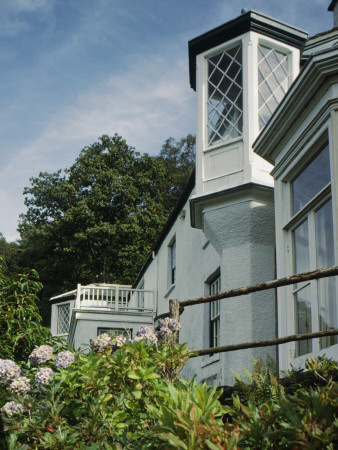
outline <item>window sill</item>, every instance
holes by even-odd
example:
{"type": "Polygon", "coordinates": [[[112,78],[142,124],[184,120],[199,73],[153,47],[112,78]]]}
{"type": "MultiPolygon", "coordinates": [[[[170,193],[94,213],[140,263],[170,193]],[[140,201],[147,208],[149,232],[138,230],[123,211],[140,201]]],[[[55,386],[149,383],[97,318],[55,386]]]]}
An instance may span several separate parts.
{"type": "Polygon", "coordinates": [[[237,142],[243,141],[243,135],[238,137],[225,141],[209,146],[203,150],[204,155],[205,154],[209,152],[223,148],[231,147],[233,145],[239,143],[237,142]]]}
{"type": "Polygon", "coordinates": [[[164,298],[167,298],[174,289],[175,288],[175,284],[172,284],[164,295],[164,298]]]}

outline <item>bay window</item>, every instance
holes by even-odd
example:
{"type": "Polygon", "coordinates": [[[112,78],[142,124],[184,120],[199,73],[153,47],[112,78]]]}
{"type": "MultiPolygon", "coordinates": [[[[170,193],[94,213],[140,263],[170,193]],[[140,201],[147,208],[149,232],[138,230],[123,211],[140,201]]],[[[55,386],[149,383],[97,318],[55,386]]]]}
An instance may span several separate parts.
{"type": "MultiPolygon", "coordinates": [[[[292,217],[285,228],[291,233],[292,237],[293,270],[295,274],[334,266],[335,262],[334,252],[333,223],[329,146],[325,145],[307,165],[291,182],[292,217]]],[[[293,295],[295,319],[295,331],[300,334],[337,328],[337,316],[336,283],[334,277],[295,284],[293,290],[293,295]]],[[[326,348],[337,343],[337,337],[333,336],[311,341],[299,341],[296,346],[296,357],[326,348]]]]}

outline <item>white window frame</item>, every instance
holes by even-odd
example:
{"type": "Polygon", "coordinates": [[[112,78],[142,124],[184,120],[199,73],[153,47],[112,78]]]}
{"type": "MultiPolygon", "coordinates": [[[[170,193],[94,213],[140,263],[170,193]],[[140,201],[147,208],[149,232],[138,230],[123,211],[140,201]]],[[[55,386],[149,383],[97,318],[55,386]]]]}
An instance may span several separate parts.
{"type": "Polygon", "coordinates": [[[205,91],[203,95],[204,99],[203,104],[203,147],[204,151],[228,145],[239,140],[243,140],[244,126],[244,113],[245,109],[244,98],[244,67],[243,38],[236,38],[224,44],[216,47],[206,52],[202,55],[203,59],[203,74],[205,91]],[[209,145],[208,125],[209,121],[208,108],[209,95],[208,88],[209,79],[208,68],[208,63],[209,59],[221,53],[228,51],[237,46],[241,46],[242,58],[242,128],[241,135],[231,139],[223,140],[221,139],[213,144],[209,145]]]}
{"type": "MultiPolygon", "coordinates": [[[[221,338],[220,333],[220,311],[221,307],[220,300],[216,300],[216,301],[209,303],[209,348],[215,347],[219,347],[221,338]]],[[[209,284],[209,295],[214,295],[221,292],[221,278],[220,273],[217,277],[212,280],[209,284]]]]}
{"type": "Polygon", "coordinates": [[[261,130],[265,127],[260,128],[259,121],[259,79],[258,75],[259,69],[259,47],[262,46],[269,48],[269,49],[277,51],[284,54],[287,58],[288,74],[288,88],[289,88],[295,76],[294,71],[294,66],[295,66],[294,62],[293,53],[290,47],[281,45],[281,44],[273,40],[265,38],[258,38],[257,45],[257,91],[258,95],[257,104],[257,112],[258,130],[262,131],[261,130]]]}
{"type": "Polygon", "coordinates": [[[69,329],[71,317],[72,310],[71,307],[71,302],[67,301],[69,302],[60,303],[56,305],[57,311],[56,330],[56,335],[59,336],[64,336],[69,334],[69,329]],[[60,308],[64,307],[67,306],[68,306],[69,310],[69,316],[68,331],[59,333],[59,318],[60,308]]]}
{"type": "MultiPolygon", "coordinates": [[[[332,144],[329,138],[329,121],[314,132],[307,140],[306,145],[294,152],[295,157],[289,158],[287,167],[276,184],[276,203],[283,206],[276,216],[276,222],[282,224],[277,231],[277,244],[280,248],[281,252],[278,263],[284,275],[292,275],[294,271],[294,247],[293,232],[308,216],[313,219],[312,215],[331,198],[334,205],[334,190],[333,186],[334,176],[332,168],[332,144]],[[312,159],[324,148],[325,144],[328,144],[330,155],[331,182],[327,185],[299,211],[293,215],[292,192],[292,182],[307,166],[312,159]]],[[[306,283],[302,283],[297,289],[295,285],[279,288],[278,293],[279,336],[286,336],[296,333],[296,315],[294,294],[299,290],[307,285],[311,287],[312,327],[312,333],[319,330],[317,290],[317,281],[313,280],[306,283]]],[[[304,367],[305,361],[311,356],[325,355],[335,358],[338,350],[338,344],[320,349],[320,339],[312,339],[312,352],[298,356],[297,351],[298,344],[293,342],[279,346],[281,369],[287,369],[291,365],[295,367],[304,367]]],[[[309,270],[316,270],[314,253],[313,247],[315,243],[313,226],[309,226],[309,241],[312,245],[309,270]]],[[[336,236],[335,212],[333,207],[333,231],[336,236]]],[[[337,253],[334,258],[337,264],[337,253]]],[[[338,295],[338,287],[336,282],[336,289],[338,295]]],[[[336,305],[338,314],[338,300],[336,305]]]]}

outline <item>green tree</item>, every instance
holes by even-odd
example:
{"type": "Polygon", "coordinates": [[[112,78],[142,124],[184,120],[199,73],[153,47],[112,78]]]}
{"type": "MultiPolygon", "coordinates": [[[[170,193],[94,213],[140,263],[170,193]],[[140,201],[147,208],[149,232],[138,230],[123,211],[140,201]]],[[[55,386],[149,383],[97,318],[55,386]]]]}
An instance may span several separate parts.
{"type": "Polygon", "coordinates": [[[19,248],[18,243],[14,242],[7,242],[4,236],[0,232],[0,256],[2,256],[6,264],[3,266],[2,270],[6,275],[10,275],[14,274],[18,272],[18,254],[19,248]]]}
{"type": "MultiPolygon", "coordinates": [[[[22,217],[18,228],[21,235],[20,252],[20,265],[36,268],[45,287],[41,295],[45,301],[51,296],[68,289],[73,289],[77,283],[86,284],[96,282],[104,282],[129,284],[134,280],[191,171],[190,153],[192,145],[184,140],[180,141],[178,151],[175,150],[175,142],[171,139],[167,141],[160,155],[156,157],[137,153],[120,137],[116,135],[112,137],[103,136],[94,144],[84,148],[71,168],[53,173],[41,173],[38,177],[30,179],[31,186],[25,188],[24,192],[27,211],[22,217]],[[179,186],[175,186],[176,179],[179,186]]],[[[43,314],[46,318],[49,314],[47,310],[43,314]]]]}
{"type": "Polygon", "coordinates": [[[195,136],[190,135],[177,141],[171,137],[166,140],[160,152],[159,157],[164,163],[166,168],[167,174],[164,184],[162,187],[165,192],[167,192],[167,207],[172,208],[177,200],[195,166],[195,149],[196,145],[195,140],[195,136]]]}

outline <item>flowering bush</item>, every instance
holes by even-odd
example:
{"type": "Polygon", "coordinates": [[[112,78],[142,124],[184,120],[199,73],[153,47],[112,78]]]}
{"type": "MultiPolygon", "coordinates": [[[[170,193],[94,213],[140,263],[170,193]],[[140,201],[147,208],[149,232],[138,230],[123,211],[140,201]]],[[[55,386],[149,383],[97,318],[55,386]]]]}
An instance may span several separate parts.
{"type": "Polygon", "coordinates": [[[19,395],[23,394],[27,392],[31,389],[30,381],[27,377],[23,376],[18,376],[8,385],[8,389],[13,393],[17,395],[19,395]]]}
{"type": "Polygon", "coordinates": [[[152,344],[156,344],[158,341],[158,339],[156,335],[154,327],[150,326],[142,326],[138,330],[134,339],[135,342],[138,342],[144,339],[146,343],[150,345],[152,344]]]}
{"type": "Polygon", "coordinates": [[[6,385],[10,384],[16,377],[22,376],[25,374],[23,370],[13,361],[9,360],[2,360],[1,358],[0,363],[0,382],[4,383],[6,385]]]}
{"type": "Polygon", "coordinates": [[[121,347],[125,344],[126,340],[127,340],[125,336],[121,335],[119,335],[115,337],[115,343],[116,347],[120,348],[121,347]]]}
{"type": "Polygon", "coordinates": [[[48,345],[41,345],[41,346],[33,350],[31,354],[29,356],[29,360],[33,363],[37,365],[40,365],[46,363],[51,357],[53,353],[53,347],[52,347],[48,345]]]}
{"type": "Polygon", "coordinates": [[[53,374],[54,373],[52,369],[47,367],[46,367],[38,369],[38,370],[35,377],[35,387],[39,388],[40,387],[49,385],[52,373],[53,374]]]}
{"type": "Polygon", "coordinates": [[[24,408],[22,404],[14,401],[12,401],[5,403],[5,404],[1,409],[1,411],[9,416],[15,415],[24,411],[24,408]]]}
{"type": "MultiPolygon", "coordinates": [[[[4,374],[0,381],[6,389],[0,389],[0,408],[9,436],[10,450],[74,449],[78,448],[123,450],[146,449],[205,449],[216,450],[306,448],[334,450],[338,443],[337,411],[338,407],[337,389],[338,367],[337,362],[320,359],[307,361],[307,384],[294,383],[295,374],[284,385],[261,366],[255,370],[250,385],[237,381],[235,395],[226,400],[226,407],[220,404],[221,391],[192,381],[185,381],[179,377],[180,370],[191,354],[184,345],[163,343],[162,338],[150,344],[155,331],[149,327],[143,327],[138,334],[139,340],[131,342],[118,337],[112,340],[108,335],[94,341],[93,347],[99,351],[73,355],[66,351],[59,352],[54,361],[58,361],[58,372],[52,373],[51,367],[39,367],[27,363],[26,377],[12,361],[0,360],[0,368],[4,374]],[[14,381],[19,386],[25,379],[34,380],[36,389],[11,391],[10,386],[14,381]],[[11,370],[16,371],[13,379],[11,370]]],[[[177,324],[166,320],[158,326],[164,330],[163,336],[169,336],[168,329],[174,333],[177,329],[177,324]]],[[[45,364],[52,366],[54,355],[45,364]]]]}
{"type": "Polygon", "coordinates": [[[89,343],[93,351],[97,353],[102,353],[103,351],[111,349],[113,347],[113,343],[110,335],[106,333],[102,333],[104,334],[100,335],[89,343]]]}
{"type": "Polygon", "coordinates": [[[53,366],[57,369],[66,369],[74,360],[74,355],[72,352],[68,351],[62,351],[56,355],[53,366]]]}

